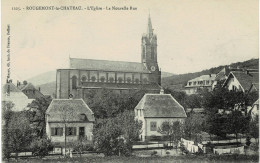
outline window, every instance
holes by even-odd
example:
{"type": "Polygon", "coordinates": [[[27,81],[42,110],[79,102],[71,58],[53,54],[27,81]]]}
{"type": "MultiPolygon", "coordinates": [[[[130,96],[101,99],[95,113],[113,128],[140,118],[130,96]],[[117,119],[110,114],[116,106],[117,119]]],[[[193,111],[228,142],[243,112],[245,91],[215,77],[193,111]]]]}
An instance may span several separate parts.
{"type": "Polygon", "coordinates": [[[151,59],[154,60],[154,47],[151,47],[151,59]]]}
{"type": "Polygon", "coordinates": [[[75,136],[76,134],[76,127],[66,127],[66,135],[69,136],[75,136]]]}
{"type": "Polygon", "coordinates": [[[146,79],[148,78],[144,78],[143,81],[144,84],[146,84],[148,80],[146,79]]]}
{"type": "Polygon", "coordinates": [[[110,83],[113,83],[114,82],[114,78],[112,77],[110,77],[109,80],[110,83]]]}
{"type": "Polygon", "coordinates": [[[87,79],[86,76],[83,75],[81,79],[84,83],[87,79]]]}
{"type": "Polygon", "coordinates": [[[118,79],[119,84],[120,82],[121,84],[123,80],[120,76],[118,79]]]}
{"type": "Polygon", "coordinates": [[[72,89],[76,89],[77,85],[77,78],[78,77],[74,76],[72,78],[72,89]]]}
{"type": "Polygon", "coordinates": [[[157,131],[157,126],[156,122],[150,122],[150,131],[157,131]]]}
{"type": "Polygon", "coordinates": [[[91,77],[92,82],[95,82],[96,81],[96,77],[94,76],[91,77]]]}
{"type": "Polygon", "coordinates": [[[194,80],[193,85],[196,85],[196,81],[195,82],[194,80]]]}
{"type": "Polygon", "coordinates": [[[145,48],[143,47],[142,51],[143,49],[143,59],[145,59],[145,48]]]}
{"type": "Polygon", "coordinates": [[[189,82],[189,85],[192,85],[192,82],[189,82]]]}
{"type": "Polygon", "coordinates": [[[63,134],[63,128],[59,127],[55,127],[57,128],[51,128],[51,136],[62,136],[63,134]]]}
{"type": "Polygon", "coordinates": [[[105,81],[105,77],[103,75],[100,79],[101,82],[104,82],[105,81]]]}
{"type": "Polygon", "coordinates": [[[131,78],[129,76],[127,79],[127,83],[131,83],[131,78]]]}
{"type": "Polygon", "coordinates": [[[139,79],[135,79],[135,83],[139,84],[137,83],[139,83],[139,79]]]}
{"type": "Polygon", "coordinates": [[[207,80],[206,84],[209,85],[209,81],[207,80]]]}

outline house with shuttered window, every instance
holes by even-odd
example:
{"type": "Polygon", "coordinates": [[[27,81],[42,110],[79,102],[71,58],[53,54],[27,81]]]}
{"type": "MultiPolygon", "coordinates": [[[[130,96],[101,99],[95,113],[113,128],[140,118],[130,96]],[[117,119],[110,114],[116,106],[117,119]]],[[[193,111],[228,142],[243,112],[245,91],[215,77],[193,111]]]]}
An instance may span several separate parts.
{"type": "Polygon", "coordinates": [[[92,131],[93,133],[93,125],[95,121],[94,114],[85,102],[81,99],[54,99],[49,106],[46,112],[46,131],[47,135],[51,140],[54,144],[63,146],[66,138],[67,145],[73,144],[72,143],[83,139],[89,141],[89,143],[92,143],[93,136],[92,131]]]}
{"type": "Polygon", "coordinates": [[[142,132],[139,137],[141,141],[143,141],[150,138],[154,136],[162,136],[162,134],[158,132],[158,128],[162,125],[163,122],[168,121],[174,122],[175,121],[179,121],[183,122],[187,116],[185,111],[183,107],[170,95],[172,94],[163,94],[163,92],[160,93],[162,94],[145,94],[138,104],[135,108],[135,118],[140,121],[142,121],[142,132]]]}

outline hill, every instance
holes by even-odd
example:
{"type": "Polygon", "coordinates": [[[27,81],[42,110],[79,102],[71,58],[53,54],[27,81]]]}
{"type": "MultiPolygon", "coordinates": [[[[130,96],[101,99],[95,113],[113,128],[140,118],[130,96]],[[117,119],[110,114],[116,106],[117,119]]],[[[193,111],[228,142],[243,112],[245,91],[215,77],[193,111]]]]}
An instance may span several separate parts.
{"type": "Polygon", "coordinates": [[[233,63],[229,65],[225,65],[212,68],[198,72],[190,73],[175,75],[168,77],[162,78],[162,86],[165,88],[171,88],[177,90],[183,89],[187,82],[187,81],[200,76],[203,75],[212,74],[216,74],[225,67],[229,67],[228,66],[235,68],[239,67],[240,68],[255,69],[259,69],[259,59],[252,59],[242,62],[233,63]]]}
{"type": "Polygon", "coordinates": [[[29,82],[30,82],[36,86],[38,85],[42,85],[48,83],[50,83],[56,81],[56,71],[48,71],[50,72],[43,73],[28,79],[26,80],[29,82]]]}

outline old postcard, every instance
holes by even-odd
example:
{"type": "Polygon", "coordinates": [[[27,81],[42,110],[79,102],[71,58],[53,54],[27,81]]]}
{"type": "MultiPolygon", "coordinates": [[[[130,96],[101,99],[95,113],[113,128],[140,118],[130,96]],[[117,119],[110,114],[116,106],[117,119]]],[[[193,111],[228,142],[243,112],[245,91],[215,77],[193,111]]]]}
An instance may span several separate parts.
{"type": "Polygon", "coordinates": [[[195,0],[166,0],[162,1],[152,0],[36,0],[2,0],[1,37],[1,59],[2,148],[2,161],[37,162],[111,162],[179,162],[259,162],[259,25],[259,8],[257,0],[195,0]]]}

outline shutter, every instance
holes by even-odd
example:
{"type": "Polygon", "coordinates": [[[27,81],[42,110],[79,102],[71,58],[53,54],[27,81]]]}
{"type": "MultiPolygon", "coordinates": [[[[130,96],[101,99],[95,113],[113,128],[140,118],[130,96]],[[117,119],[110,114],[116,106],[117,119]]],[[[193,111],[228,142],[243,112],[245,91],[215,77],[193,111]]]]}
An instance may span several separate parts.
{"type": "Polygon", "coordinates": [[[74,127],[73,130],[73,135],[76,135],[76,127],[74,127]]]}
{"type": "Polygon", "coordinates": [[[67,137],[69,134],[68,135],[69,131],[68,127],[66,127],[65,129],[65,133],[67,137]]]}
{"type": "Polygon", "coordinates": [[[58,134],[61,136],[63,136],[63,128],[59,128],[60,133],[58,134]]]}
{"type": "Polygon", "coordinates": [[[54,136],[55,134],[55,128],[51,128],[51,136],[54,136]]]}

